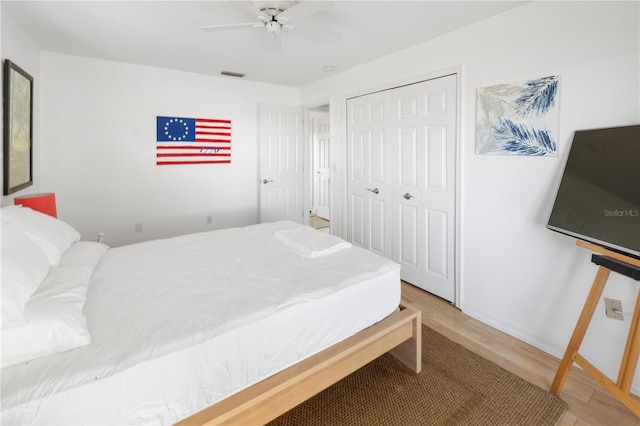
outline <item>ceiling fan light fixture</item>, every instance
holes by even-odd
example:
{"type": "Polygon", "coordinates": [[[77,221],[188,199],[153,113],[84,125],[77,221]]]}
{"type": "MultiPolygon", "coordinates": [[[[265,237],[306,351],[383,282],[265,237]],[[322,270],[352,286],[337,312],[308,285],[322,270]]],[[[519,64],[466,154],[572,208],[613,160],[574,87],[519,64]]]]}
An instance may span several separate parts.
{"type": "Polygon", "coordinates": [[[274,34],[280,32],[282,28],[282,26],[279,22],[275,21],[270,21],[265,24],[267,32],[274,34]]]}
{"type": "Polygon", "coordinates": [[[243,78],[245,75],[244,73],[240,73],[229,71],[222,71],[221,74],[222,75],[226,76],[239,78],[243,78]]]}

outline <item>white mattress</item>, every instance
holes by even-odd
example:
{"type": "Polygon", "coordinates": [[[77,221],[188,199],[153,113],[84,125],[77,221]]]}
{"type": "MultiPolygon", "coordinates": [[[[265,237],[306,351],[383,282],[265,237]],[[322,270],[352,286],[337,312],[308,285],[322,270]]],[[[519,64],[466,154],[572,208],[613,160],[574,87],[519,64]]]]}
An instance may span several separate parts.
{"type": "Polygon", "coordinates": [[[2,369],[2,424],[167,424],[175,422],[364,329],[392,313],[400,302],[399,265],[355,246],[313,258],[302,256],[272,236],[275,231],[301,226],[292,222],[278,222],[184,236],[111,249],[101,259],[91,279],[85,310],[92,342],[89,346],[2,369]]]}

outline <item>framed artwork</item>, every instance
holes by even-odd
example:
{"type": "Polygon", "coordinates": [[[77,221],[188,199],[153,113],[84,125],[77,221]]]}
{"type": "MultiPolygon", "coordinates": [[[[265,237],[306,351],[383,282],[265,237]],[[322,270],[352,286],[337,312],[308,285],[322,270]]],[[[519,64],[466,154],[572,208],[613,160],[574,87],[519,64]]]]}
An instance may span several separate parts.
{"type": "Polygon", "coordinates": [[[33,184],[33,143],[32,136],[33,114],[33,78],[27,73],[9,60],[5,60],[4,64],[3,83],[4,102],[3,109],[4,113],[3,120],[3,157],[4,161],[3,170],[4,195],[8,195],[33,184]]]}
{"type": "Polygon", "coordinates": [[[558,106],[559,76],[550,76],[541,78],[496,85],[477,89],[476,132],[476,154],[518,155],[529,156],[557,156],[557,148],[559,119],[558,106]]]}

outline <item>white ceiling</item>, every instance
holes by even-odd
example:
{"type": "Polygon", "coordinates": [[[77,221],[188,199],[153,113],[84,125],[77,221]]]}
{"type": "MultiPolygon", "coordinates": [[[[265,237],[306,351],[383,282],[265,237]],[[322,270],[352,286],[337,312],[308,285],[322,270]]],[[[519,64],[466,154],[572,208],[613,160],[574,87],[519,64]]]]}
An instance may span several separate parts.
{"type": "MultiPolygon", "coordinates": [[[[266,50],[267,34],[265,29],[249,27],[225,31],[204,32],[198,26],[240,23],[258,21],[244,2],[235,1],[59,1],[2,0],[2,9],[16,20],[40,50],[216,75],[223,70],[247,74],[245,79],[282,85],[299,87],[328,76],[323,67],[329,65],[335,67],[334,73],[342,71],[522,5],[526,1],[352,1],[338,0],[328,9],[298,21],[291,21],[294,31],[282,33],[282,50],[275,52],[266,50]],[[330,30],[343,34],[338,42],[321,42],[302,37],[304,31],[316,28],[330,30]]],[[[289,1],[253,1],[251,6],[277,6],[285,9],[299,2],[289,1]]]]}

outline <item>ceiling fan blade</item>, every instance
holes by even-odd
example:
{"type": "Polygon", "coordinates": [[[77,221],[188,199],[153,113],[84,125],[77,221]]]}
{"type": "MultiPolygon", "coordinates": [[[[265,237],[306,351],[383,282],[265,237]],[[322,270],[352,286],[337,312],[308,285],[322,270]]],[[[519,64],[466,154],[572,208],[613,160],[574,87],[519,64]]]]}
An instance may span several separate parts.
{"type": "Polygon", "coordinates": [[[315,41],[328,42],[337,42],[341,39],[342,35],[341,33],[319,28],[302,26],[296,26],[293,33],[301,37],[311,40],[315,41]]]}
{"type": "Polygon", "coordinates": [[[327,1],[313,1],[307,0],[296,4],[277,15],[276,18],[280,23],[281,18],[283,24],[291,21],[295,22],[325,10],[333,6],[334,2],[333,0],[327,1]]]}
{"type": "Polygon", "coordinates": [[[197,27],[201,30],[206,31],[212,31],[229,30],[245,28],[250,27],[260,27],[264,26],[264,22],[252,22],[248,23],[228,24],[221,25],[203,26],[197,27]]]}
{"type": "Polygon", "coordinates": [[[267,51],[273,52],[282,50],[282,43],[280,33],[275,33],[273,34],[269,34],[269,36],[267,42],[267,51]]]}

